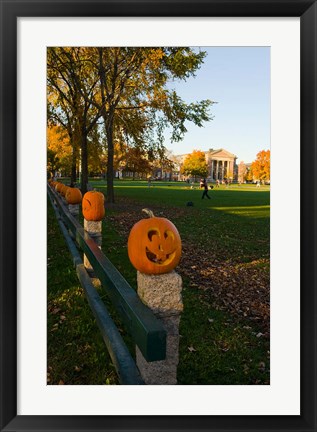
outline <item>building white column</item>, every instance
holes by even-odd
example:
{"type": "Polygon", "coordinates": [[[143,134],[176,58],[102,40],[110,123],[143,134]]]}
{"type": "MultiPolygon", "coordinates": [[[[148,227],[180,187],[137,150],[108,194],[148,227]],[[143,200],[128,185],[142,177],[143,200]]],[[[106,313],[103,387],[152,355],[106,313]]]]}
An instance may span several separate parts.
{"type": "Polygon", "coordinates": [[[211,164],[211,177],[213,181],[214,179],[213,169],[214,167],[214,162],[212,159],[211,164]]]}
{"type": "Polygon", "coordinates": [[[216,180],[218,180],[218,176],[219,166],[219,162],[217,159],[216,164],[216,180]]]}

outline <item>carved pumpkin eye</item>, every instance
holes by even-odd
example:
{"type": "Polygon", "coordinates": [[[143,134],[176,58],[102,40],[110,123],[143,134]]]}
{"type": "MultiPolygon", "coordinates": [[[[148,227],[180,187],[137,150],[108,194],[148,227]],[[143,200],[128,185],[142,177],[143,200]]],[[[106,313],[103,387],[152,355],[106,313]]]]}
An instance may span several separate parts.
{"type": "Polygon", "coordinates": [[[142,219],[133,226],[128,239],[128,252],[130,260],[134,267],[141,272],[149,274],[156,274],[167,273],[174,269],[180,260],[181,252],[181,240],[178,231],[172,222],[167,219],[152,216],[148,219],[142,219]]]}
{"type": "Polygon", "coordinates": [[[104,201],[104,196],[101,192],[95,191],[88,191],[84,196],[82,202],[82,212],[85,219],[89,221],[98,221],[102,220],[105,214],[104,201]]]}
{"type": "Polygon", "coordinates": [[[66,191],[65,197],[69,205],[70,204],[77,204],[81,203],[82,199],[82,195],[80,189],[76,188],[68,188],[67,193],[66,191]]]}

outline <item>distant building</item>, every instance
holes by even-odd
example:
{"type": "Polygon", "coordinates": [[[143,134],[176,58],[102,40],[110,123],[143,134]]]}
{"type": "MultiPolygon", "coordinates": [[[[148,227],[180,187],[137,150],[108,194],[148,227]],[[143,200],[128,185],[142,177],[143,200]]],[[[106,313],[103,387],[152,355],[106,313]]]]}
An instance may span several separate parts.
{"type": "Polygon", "coordinates": [[[224,149],[215,150],[211,149],[206,155],[206,158],[210,174],[211,181],[222,180],[226,178],[233,180],[237,180],[238,169],[236,161],[238,157],[224,149]]]}
{"type": "MultiPolygon", "coordinates": [[[[237,156],[231,153],[226,150],[221,148],[216,150],[212,149],[205,152],[206,161],[208,166],[208,177],[209,181],[214,182],[217,180],[221,181],[227,179],[234,181],[238,180],[238,167],[236,162],[237,156]]],[[[179,162],[178,166],[179,170],[179,180],[183,180],[186,178],[180,174],[182,165],[184,161],[188,154],[184,154],[182,155],[178,155],[177,158],[179,162]]]]}
{"type": "Polygon", "coordinates": [[[242,161],[241,161],[238,166],[238,181],[241,183],[243,183],[247,181],[251,181],[252,179],[250,169],[251,171],[251,163],[245,163],[242,161]]]}

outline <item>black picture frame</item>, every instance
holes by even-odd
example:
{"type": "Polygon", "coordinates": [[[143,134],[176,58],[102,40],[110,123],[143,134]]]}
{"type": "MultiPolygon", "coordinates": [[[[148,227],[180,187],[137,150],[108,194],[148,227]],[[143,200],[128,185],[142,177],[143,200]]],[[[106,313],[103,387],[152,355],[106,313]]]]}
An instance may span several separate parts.
{"type": "Polygon", "coordinates": [[[317,88],[316,84],[317,70],[317,1],[305,0],[170,0],[153,1],[145,0],[110,0],[88,1],[75,0],[61,1],[1,0],[1,138],[0,155],[1,171],[0,213],[1,245],[0,253],[1,272],[1,320],[0,423],[1,431],[177,431],[184,430],[207,431],[316,431],[316,351],[316,240],[316,158],[317,88]],[[300,17],[301,57],[300,65],[301,81],[301,145],[300,149],[301,159],[301,257],[300,261],[301,275],[301,384],[300,388],[301,414],[297,416],[107,416],[17,416],[17,231],[17,174],[17,25],[17,17],[76,17],[115,16],[144,17],[148,16],[191,17],[205,16],[222,17],[300,17]]]}

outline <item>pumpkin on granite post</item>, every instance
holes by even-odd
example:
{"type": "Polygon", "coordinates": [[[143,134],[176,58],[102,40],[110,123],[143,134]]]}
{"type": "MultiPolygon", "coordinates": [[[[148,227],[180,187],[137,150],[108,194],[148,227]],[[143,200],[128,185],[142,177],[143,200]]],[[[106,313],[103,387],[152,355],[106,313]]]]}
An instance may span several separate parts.
{"type": "Polygon", "coordinates": [[[182,280],[180,275],[174,271],[181,258],[181,239],[177,229],[173,223],[166,218],[156,217],[150,209],[142,209],[151,217],[139,221],[132,228],[128,240],[128,253],[130,261],[137,271],[138,294],[141,299],[154,313],[166,329],[167,337],[166,359],[161,361],[147,362],[138,347],[136,347],[136,359],[139,370],[146,384],[177,384],[177,369],[179,358],[179,331],[180,315],[183,309],[183,305],[181,293],[182,289],[182,280]]]}
{"type": "MultiPolygon", "coordinates": [[[[91,236],[100,248],[102,243],[102,220],[105,215],[105,201],[103,193],[94,190],[88,192],[83,196],[82,203],[82,211],[84,218],[84,228],[87,233],[91,236]]],[[[86,255],[84,255],[84,264],[88,272],[92,273],[93,269],[86,255]]]]}
{"type": "MultiPolygon", "coordinates": [[[[56,189],[55,190],[57,182],[52,180],[53,181],[49,181],[49,185],[54,192],[56,189]]],[[[55,196],[54,194],[53,196],[53,200],[54,204],[56,203],[55,196]]]]}
{"type": "Polygon", "coordinates": [[[77,219],[78,219],[79,215],[79,205],[82,201],[82,194],[80,190],[81,189],[69,187],[66,192],[65,197],[66,200],[68,204],[68,208],[70,213],[77,219]]]}
{"type": "Polygon", "coordinates": [[[64,184],[60,191],[60,194],[62,198],[63,203],[67,206],[66,194],[68,190],[69,188],[70,190],[70,187],[64,184]]]}
{"type": "Polygon", "coordinates": [[[56,181],[55,189],[59,194],[60,192],[62,187],[64,186],[63,183],[57,182],[56,181]]]}

